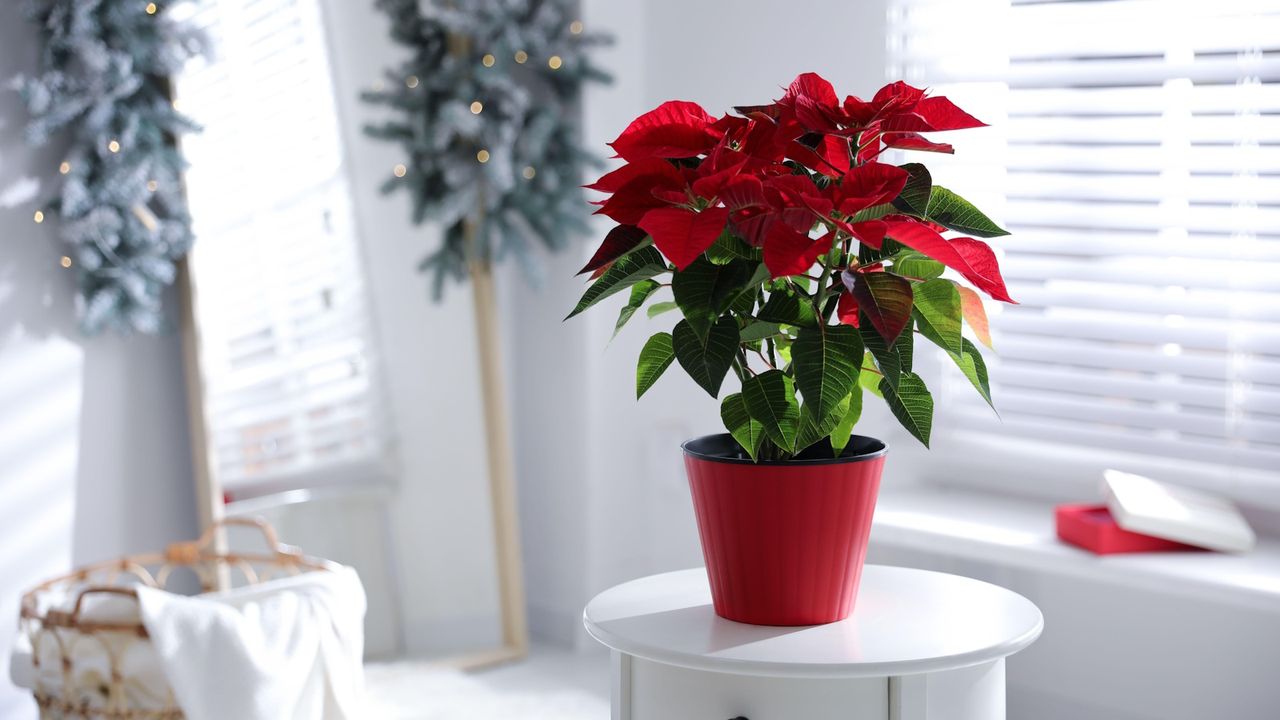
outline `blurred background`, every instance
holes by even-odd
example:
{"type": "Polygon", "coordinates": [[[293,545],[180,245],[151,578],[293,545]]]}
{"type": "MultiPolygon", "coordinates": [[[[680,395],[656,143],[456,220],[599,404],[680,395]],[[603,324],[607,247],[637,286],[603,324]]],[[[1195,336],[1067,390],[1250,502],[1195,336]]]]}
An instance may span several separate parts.
{"type": "MultiPolygon", "coordinates": [[[[1014,234],[996,241],[1015,306],[991,309],[995,352],[988,354],[997,418],[954,370],[931,356],[916,359],[939,399],[932,451],[904,435],[881,404],[869,404],[858,429],[891,445],[869,561],[951,571],[1008,586],[1038,603],[1047,619],[1043,638],[1008,665],[1010,718],[1141,720],[1274,718],[1280,657],[1280,397],[1280,3],[1242,0],[953,0],[581,2],[581,23],[616,38],[594,56],[614,83],[587,88],[579,110],[586,147],[603,149],[632,118],[668,99],[694,100],[713,114],[777,98],[796,74],[815,70],[844,92],[867,97],[891,78],[934,89],[992,126],[954,136],[955,157],[925,157],[937,181],[965,195],[1014,234]],[[1249,555],[1146,556],[1098,560],[1053,538],[1053,503],[1100,500],[1099,476],[1113,467],[1233,498],[1262,537],[1249,555]]],[[[197,536],[202,503],[224,502],[227,514],[268,516],[287,542],[358,568],[369,595],[366,654],[392,682],[412,662],[458,657],[502,644],[503,604],[471,292],[455,286],[436,304],[416,264],[440,242],[438,227],[412,224],[408,197],[378,190],[404,153],[361,132],[383,112],[359,100],[404,54],[388,40],[389,20],[366,0],[200,0],[190,17],[208,30],[215,52],[176,78],[173,97],[205,130],[183,141],[196,247],[190,259],[191,289],[172,289],[174,308],[193,297],[198,350],[180,333],[84,338],[76,328],[70,276],[53,227],[32,223],[33,200],[62,157],[56,144],[33,150],[21,140],[26,114],[13,92],[0,97],[0,619],[15,616],[19,591],[74,566],[197,536]],[[192,474],[202,459],[222,491],[211,501],[192,474]]],[[[608,660],[581,629],[581,608],[597,591],[646,574],[702,565],[678,444],[721,428],[717,407],[683,373],[670,373],[637,404],[631,380],[643,340],[670,322],[640,317],[611,341],[616,315],[598,310],[562,323],[585,286],[573,277],[609,224],[559,254],[538,255],[541,284],[502,264],[495,283],[531,658],[471,676],[471,691],[561,704],[562,717],[607,713],[608,660]]],[[[14,2],[0,6],[0,78],[32,70],[40,44],[14,2]]],[[[34,718],[30,697],[0,682],[0,718],[34,718]]],[[[8,646],[13,623],[0,623],[0,646],[8,646]]]]}

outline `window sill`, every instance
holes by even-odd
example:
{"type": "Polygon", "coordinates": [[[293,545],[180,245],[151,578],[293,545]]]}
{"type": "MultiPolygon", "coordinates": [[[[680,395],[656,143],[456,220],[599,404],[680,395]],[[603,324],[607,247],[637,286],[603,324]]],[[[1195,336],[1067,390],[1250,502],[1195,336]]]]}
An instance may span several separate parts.
{"type": "Polygon", "coordinates": [[[929,486],[881,493],[875,514],[872,543],[1002,565],[1075,576],[1163,593],[1179,593],[1212,602],[1227,603],[1280,612],[1280,540],[1263,537],[1253,551],[1245,554],[1226,554],[1211,552],[1170,552],[1100,556],[1061,542],[1056,537],[1051,503],[967,490],[929,486]]]}

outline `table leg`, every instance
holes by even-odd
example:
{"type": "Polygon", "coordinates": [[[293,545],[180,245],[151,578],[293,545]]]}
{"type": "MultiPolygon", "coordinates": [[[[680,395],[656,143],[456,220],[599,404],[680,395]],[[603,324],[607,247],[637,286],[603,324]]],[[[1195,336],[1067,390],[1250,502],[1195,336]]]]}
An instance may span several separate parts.
{"type": "Polygon", "coordinates": [[[1002,720],[1006,717],[1005,696],[1005,668],[1003,658],[995,661],[966,668],[935,673],[890,678],[890,720],[1002,720]]]}
{"type": "Polygon", "coordinates": [[[611,650],[611,674],[612,678],[611,687],[612,720],[631,720],[632,696],[632,656],[615,650],[611,650]]]}

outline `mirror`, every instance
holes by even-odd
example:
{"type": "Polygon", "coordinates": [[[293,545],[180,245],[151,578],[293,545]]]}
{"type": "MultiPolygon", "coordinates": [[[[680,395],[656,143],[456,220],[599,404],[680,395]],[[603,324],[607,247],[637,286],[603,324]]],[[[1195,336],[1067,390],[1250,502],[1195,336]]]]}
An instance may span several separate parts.
{"type": "Polygon", "coordinates": [[[501,388],[482,381],[486,363],[472,338],[486,309],[461,292],[434,306],[414,265],[436,238],[410,225],[406,209],[377,193],[377,176],[393,163],[372,167],[367,162],[388,150],[364,147],[358,93],[388,63],[384,19],[365,5],[316,0],[208,0],[193,7],[193,20],[210,35],[213,56],[193,63],[174,85],[175,103],[204,127],[182,143],[190,164],[186,179],[197,241],[184,273],[186,351],[199,495],[205,522],[224,515],[260,515],[274,523],[284,541],[358,569],[368,592],[366,656],[449,656],[456,664],[470,666],[518,657],[526,647],[514,500],[509,480],[502,418],[501,388]]]}

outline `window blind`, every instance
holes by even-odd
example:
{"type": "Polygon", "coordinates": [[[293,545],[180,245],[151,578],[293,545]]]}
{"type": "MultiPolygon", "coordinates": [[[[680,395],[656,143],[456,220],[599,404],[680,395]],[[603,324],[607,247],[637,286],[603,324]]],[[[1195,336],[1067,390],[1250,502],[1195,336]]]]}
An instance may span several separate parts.
{"type": "Polygon", "coordinates": [[[186,179],[198,242],[190,260],[196,292],[210,461],[225,487],[244,493],[256,487],[313,484],[317,477],[343,467],[345,476],[365,476],[380,463],[384,445],[383,404],[377,391],[369,309],[342,161],[342,151],[318,0],[205,0],[192,11],[212,40],[213,56],[178,78],[175,91],[182,110],[202,123],[204,131],[183,144],[191,165],[186,179]]]}
{"type": "Polygon", "coordinates": [[[993,127],[956,136],[957,156],[937,164],[939,181],[996,212],[1013,235],[995,241],[1016,306],[991,307],[995,352],[988,355],[999,419],[965,387],[947,395],[947,425],[988,435],[998,434],[1252,471],[1280,472],[1280,7],[1275,2],[1144,0],[971,0],[959,1],[901,0],[891,8],[891,73],[950,96],[993,127]]]}

